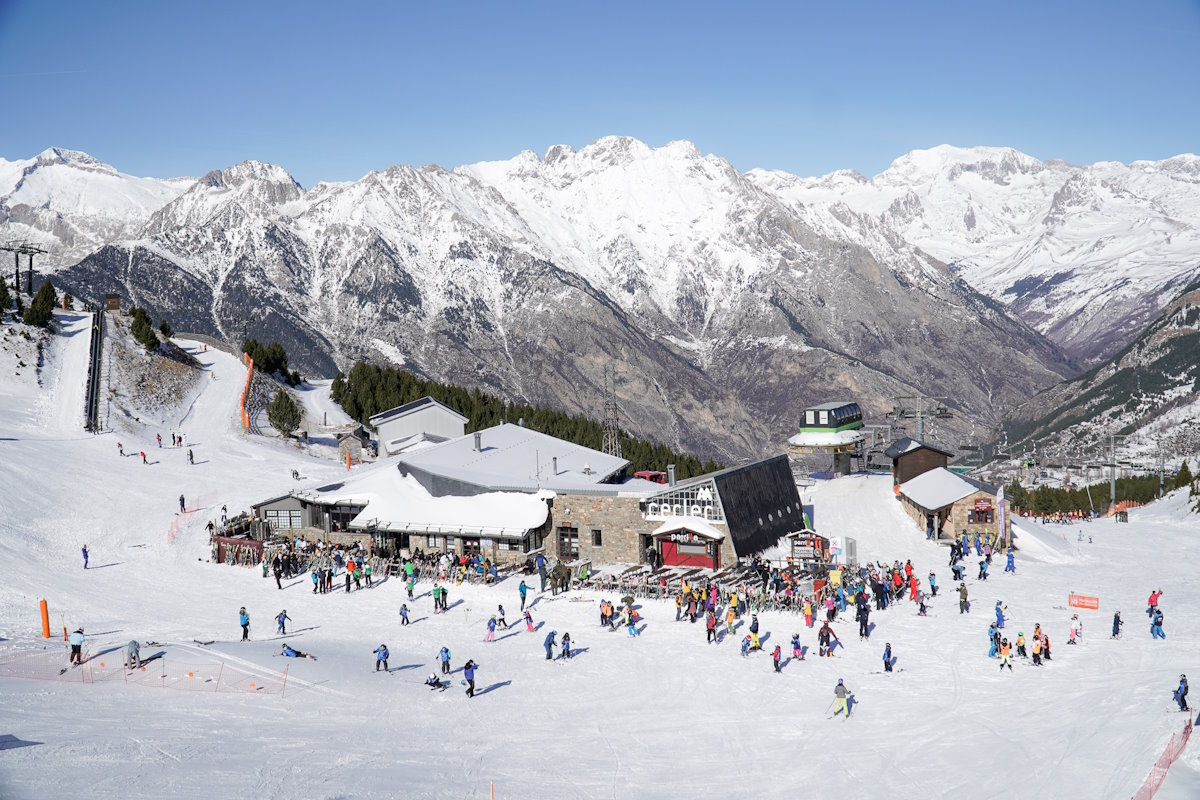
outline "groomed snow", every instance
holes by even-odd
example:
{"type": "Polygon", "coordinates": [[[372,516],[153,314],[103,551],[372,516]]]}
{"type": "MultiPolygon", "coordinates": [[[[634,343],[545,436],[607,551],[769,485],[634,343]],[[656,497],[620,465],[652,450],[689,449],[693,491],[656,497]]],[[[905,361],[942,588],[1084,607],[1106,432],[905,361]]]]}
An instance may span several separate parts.
{"type": "MultiPolygon", "coordinates": [[[[532,595],[536,634],[516,627],[483,644],[484,621],[503,602],[513,624],[519,604],[514,580],[492,587],[450,586],[448,614],[433,616],[426,582],[410,606],[414,624],[399,627],[400,583],[383,579],[371,590],[313,596],[304,576],[279,589],[258,570],[209,564],[204,524],[226,502],[231,512],[289,489],[292,467],[319,481],[346,471],[238,431],[233,412],[243,373],[237,360],[214,350],[199,356],[216,374],[195,402],[186,432],[200,464],[189,468],[181,450],[152,448],[153,429],[125,447],[145,447],[153,465],[118,456],[114,436],[86,434],[44,397],[71,398],[87,336],[58,337],[48,350],[42,389],[25,380],[0,384],[1,563],[0,652],[42,647],[36,601],[47,598],[54,627],[85,625],[93,656],[135,639],[160,641],[169,663],[219,659],[258,671],[282,668],[281,640],[316,654],[319,661],[290,661],[287,697],[188,692],[110,681],[87,685],[0,677],[0,700],[8,742],[0,753],[0,794],[7,798],[114,797],[487,797],[493,783],[496,797],[713,797],[842,796],[887,788],[908,797],[1129,798],[1185,717],[1171,710],[1170,694],[1181,671],[1199,675],[1194,554],[1200,523],[1179,495],[1132,513],[1128,524],[1091,522],[1069,557],[1054,563],[1018,556],[1016,576],[994,569],[988,582],[967,581],[974,611],[958,614],[943,548],[929,542],[900,509],[887,477],[852,477],[821,484],[806,493],[818,532],[856,537],[862,558],[911,559],[921,577],[934,569],[944,590],[923,618],[907,603],[872,615],[873,637],[860,644],[851,620],[834,623],[845,645],[832,660],[815,657],[816,633],[788,614],[759,614],[767,650],[799,633],[810,655],[775,674],[765,653],[742,659],[733,639],[706,646],[702,624],[676,623],[669,601],[641,601],[645,629],[637,640],[598,628],[597,595],[532,595]],[[1054,660],[1040,671],[1019,659],[1014,672],[1001,674],[986,654],[990,609],[999,598],[1008,606],[1010,637],[1040,621],[1052,636],[1054,660]],[[442,695],[421,686],[441,645],[450,647],[456,669],[469,657],[480,663],[477,698],[467,700],[457,682],[442,695]],[[1068,591],[1100,596],[1100,612],[1081,612],[1086,633],[1079,647],[1066,645],[1068,591]],[[1150,589],[1164,587],[1167,641],[1151,642],[1143,609],[1150,589]],[[541,642],[549,630],[571,633],[578,656],[566,663],[545,663],[541,642]],[[826,718],[838,677],[853,689],[857,703],[851,720],[826,718]],[[382,641],[392,648],[391,674],[375,674],[372,650],[382,641]],[[252,618],[253,642],[238,643],[237,609],[245,604],[252,618]],[[270,619],[286,606],[295,634],[275,638],[270,619]],[[1120,608],[1128,624],[1120,641],[1107,638],[1111,615],[1120,608]],[[900,672],[881,675],[880,654],[890,641],[900,672]],[[180,527],[175,513],[181,491],[198,510],[180,527]],[[93,569],[81,569],[79,547],[90,545],[93,569]]],[[[1200,781],[1194,765],[1167,779],[1174,797],[1197,797],[1200,781]]]]}

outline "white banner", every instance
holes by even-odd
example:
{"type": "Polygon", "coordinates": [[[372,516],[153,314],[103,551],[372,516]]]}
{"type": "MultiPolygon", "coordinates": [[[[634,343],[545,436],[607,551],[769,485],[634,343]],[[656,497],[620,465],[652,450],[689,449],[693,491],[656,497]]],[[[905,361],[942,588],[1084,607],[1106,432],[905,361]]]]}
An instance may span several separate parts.
{"type": "Polygon", "coordinates": [[[997,507],[995,516],[997,525],[998,535],[997,541],[1003,541],[1006,547],[1012,547],[1007,535],[1005,491],[1003,485],[998,489],[997,496],[997,507]]]}

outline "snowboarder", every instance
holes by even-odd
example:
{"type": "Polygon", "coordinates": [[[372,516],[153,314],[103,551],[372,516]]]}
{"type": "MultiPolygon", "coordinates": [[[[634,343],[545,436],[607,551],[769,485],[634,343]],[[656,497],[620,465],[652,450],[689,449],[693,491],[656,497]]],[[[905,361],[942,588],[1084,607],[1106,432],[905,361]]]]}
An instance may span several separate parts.
{"type": "Polygon", "coordinates": [[[442,674],[450,674],[451,672],[450,662],[452,657],[450,652],[447,647],[443,646],[439,651],[438,656],[441,666],[441,670],[442,674]]]}
{"type": "Polygon", "coordinates": [[[495,631],[497,624],[497,620],[495,615],[492,615],[488,621],[484,641],[486,642],[490,642],[494,641],[495,631]]]}
{"type": "Polygon", "coordinates": [[[85,543],[82,548],[83,566],[85,570],[88,568],[88,558],[89,554],[88,549],[85,543]]]}
{"type": "Polygon", "coordinates": [[[1188,693],[1188,683],[1185,674],[1181,674],[1179,686],[1174,693],[1174,700],[1178,703],[1180,711],[1190,711],[1186,698],[1188,693]]]}
{"type": "Polygon", "coordinates": [[[964,613],[969,613],[970,605],[968,599],[968,591],[964,583],[960,583],[958,591],[960,595],[960,615],[964,613]]]}
{"type": "Polygon", "coordinates": [[[781,647],[777,644],[772,652],[772,659],[774,671],[777,673],[781,672],[781,658],[782,652],[781,647]]]}
{"type": "Polygon", "coordinates": [[[570,650],[571,646],[571,640],[569,632],[564,632],[561,641],[561,653],[560,658],[569,659],[571,656],[570,650]]]}
{"type": "Polygon", "coordinates": [[[995,605],[996,625],[996,629],[1003,629],[1005,620],[1004,612],[1006,611],[1006,607],[1002,603],[1002,601],[997,600],[995,605]]]}
{"type": "Polygon", "coordinates": [[[182,492],[179,497],[180,513],[185,513],[185,498],[182,492]]]}
{"type": "Polygon", "coordinates": [[[290,621],[290,617],[287,616],[286,608],[275,617],[278,626],[277,633],[280,634],[286,635],[286,622],[290,621]]]}
{"type": "Polygon", "coordinates": [[[409,612],[406,604],[402,604],[399,612],[401,619],[401,625],[405,626],[409,624],[409,612]]]}
{"type": "Polygon", "coordinates": [[[286,643],[282,645],[281,655],[285,657],[294,658],[304,658],[313,660],[317,660],[315,656],[305,652],[296,650],[286,643]]]}
{"type": "Polygon", "coordinates": [[[519,609],[524,612],[527,597],[528,587],[523,579],[518,587],[521,604],[519,609]]]}
{"type": "Polygon", "coordinates": [[[1111,638],[1116,639],[1120,637],[1120,629],[1123,624],[1121,617],[1120,611],[1114,613],[1112,628],[1112,634],[1111,638]]]}
{"type": "Polygon", "coordinates": [[[131,640],[126,647],[126,661],[125,665],[127,669],[133,670],[141,667],[140,650],[140,643],[136,640],[131,640]]]}
{"type": "Polygon", "coordinates": [[[848,705],[848,697],[852,694],[844,684],[843,679],[839,678],[835,691],[836,702],[833,717],[844,711],[847,719],[850,715],[850,709],[848,705]]]}
{"type": "Polygon", "coordinates": [[[553,661],[553,655],[552,648],[557,645],[556,637],[557,635],[557,631],[551,630],[548,634],[544,641],[544,645],[546,653],[546,661],[553,661]]]}
{"type": "Polygon", "coordinates": [[[242,641],[249,641],[249,633],[250,619],[244,606],[239,609],[239,623],[243,630],[242,641]]]}
{"type": "Polygon", "coordinates": [[[464,666],[463,671],[464,676],[467,686],[466,695],[470,698],[474,697],[475,687],[475,674],[477,667],[473,660],[468,660],[464,666]]]}
{"type": "Polygon", "coordinates": [[[84,628],[80,627],[69,635],[68,640],[70,647],[69,664],[78,665],[82,665],[82,647],[84,639],[84,628]]]}
{"type": "Polygon", "coordinates": [[[1005,574],[1010,572],[1015,574],[1016,571],[1015,566],[1015,559],[1014,552],[1010,547],[1007,552],[1007,559],[1006,566],[1004,570],[1005,574]]]}
{"type": "Polygon", "coordinates": [[[1162,611],[1156,608],[1155,609],[1152,619],[1151,630],[1152,638],[1154,639],[1161,638],[1165,640],[1165,634],[1162,629],[1163,615],[1162,611]]]}
{"type": "Polygon", "coordinates": [[[498,605],[497,626],[502,626],[506,631],[509,627],[506,622],[505,617],[505,612],[502,604],[498,605]]]}
{"type": "Polygon", "coordinates": [[[374,652],[377,657],[375,671],[378,672],[381,664],[385,672],[389,672],[388,663],[389,651],[386,644],[382,643],[379,647],[374,650],[374,652]]]}

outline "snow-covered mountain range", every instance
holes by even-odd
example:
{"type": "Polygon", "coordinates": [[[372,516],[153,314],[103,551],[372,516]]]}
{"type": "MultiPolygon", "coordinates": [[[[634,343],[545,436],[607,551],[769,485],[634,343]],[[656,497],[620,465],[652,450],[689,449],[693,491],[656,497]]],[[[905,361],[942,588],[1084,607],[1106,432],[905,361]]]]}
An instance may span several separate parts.
{"type": "Polygon", "coordinates": [[[305,191],[281,167],[249,161],[187,182],[128,178],[77,153],[64,161],[81,164],[62,185],[86,187],[94,175],[118,181],[109,229],[82,223],[92,191],[46,192],[38,214],[16,218],[7,175],[25,172],[51,183],[53,161],[0,162],[4,236],[37,239],[56,251],[60,282],[83,298],[116,291],[185,329],[238,339],[243,333],[281,341],[304,370],[330,373],[358,358],[386,359],[420,373],[597,415],[604,365],[618,363],[618,396],[630,430],[727,459],[760,453],[793,431],[803,404],[852,395],[880,414],[896,395],[921,392],[952,397],[964,423],[996,424],[1005,411],[1077,370],[1065,351],[1093,358],[1136,337],[1135,321],[1185,274],[1196,274],[1195,230],[1182,221],[1189,200],[1200,209],[1200,189],[1185,157],[1152,165],[1075,167],[1037,161],[1014,151],[938,149],[906,156],[871,181],[847,172],[810,180],[763,170],[746,174],[682,141],[655,149],[630,138],[608,137],[577,151],[567,147],[454,169],[396,166],[347,183],[321,183],[305,191]],[[1159,246],[1170,268],[1140,269],[1116,236],[1065,272],[1042,275],[1053,243],[1069,240],[1075,247],[1100,221],[1140,242],[1172,221],[1159,246]],[[1129,273],[1071,313],[1057,307],[1068,284],[1095,291],[1095,265],[1103,252],[1115,253],[1106,270],[1129,273]],[[1090,205],[1073,202],[1062,187],[1080,183],[1109,193],[1090,205]],[[1142,227],[1118,215],[1144,205],[1157,215],[1142,227]],[[60,239],[52,218],[72,218],[73,240],[60,239]],[[95,249],[80,259],[70,251],[88,236],[95,249]],[[1088,327],[1116,317],[1121,323],[1097,333],[1088,327]],[[1018,319],[1025,314],[1046,336],[1018,319]]]}

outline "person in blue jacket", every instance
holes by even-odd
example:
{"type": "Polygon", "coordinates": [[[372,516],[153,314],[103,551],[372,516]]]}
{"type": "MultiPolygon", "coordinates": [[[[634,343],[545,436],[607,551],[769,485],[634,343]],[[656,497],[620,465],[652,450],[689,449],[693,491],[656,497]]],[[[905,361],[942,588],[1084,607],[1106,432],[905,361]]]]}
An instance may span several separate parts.
{"type": "Polygon", "coordinates": [[[882,657],[883,658],[884,668],[885,672],[892,672],[893,668],[892,649],[890,643],[885,644],[885,650],[882,657]]]}
{"type": "Polygon", "coordinates": [[[284,609],[276,616],[277,628],[277,634],[286,634],[286,622],[291,621],[291,619],[287,614],[286,610],[284,609]]]}
{"type": "Polygon", "coordinates": [[[982,580],[986,580],[987,578],[988,565],[986,560],[980,560],[979,565],[979,573],[976,579],[982,580]]]}
{"type": "Polygon", "coordinates": [[[451,669],[450,665],[451,657],[451,653],[444,645],[439,651],[438,655],[441,665],[441,670],[442,674],[451,674],[451,669]]]}
{"type": "Polygon", "coordinates": [[[475,689],[475,674],[477,667],[472,660],[468,660],[464,666],[463,673],[468,687],[466,693],[467,697],[473,697],[475,689]]]}
{"type": "Polygon", "coordinates": [[[1015,574],[1016,571],[1015,566],[1015,557],[1014,552],[1010,547],[1007,553],[1007,560],[1004,572],[1010,572],[1015,574]]]}
{"type": "Polygon", "coordinates": [[[932,597],[936,597],[938,589],[936,582],[936,578],[935,573],[931,571],[928,578],[930,587],[930,593],[932,597]]]}
{"type": "Polygon", "coordinates": [[[88,555],[89,555],[86,543],[82,548],[83,566],[85,570],[88,568],[88,555]]]}
{"type": "Polygon", "coordinates": [[[541,582],[541,591],[544,592],[547,578],[546,569],[546,561],[543,555],[539,553],[535,560],[541,582]]]}
{"type": "Polygon", "coordinates": [[[557,645],[556,637],[558,632],[552,629],[548,634],[544,641],[544,645],[546,653],[546,660],[549,661],[553,660],[552,646],[553,647],[557,645]]]}
{"type": "Polygon", "coordinates": [[[379,647],[373,650],[377,657],[375,671],[378,672],[380,668],[381,664],[384,671],[389,672],[388,663],[389,651],[386,645],[382,643],[379,647]]]}
{"type": "Polygon", "coordinates": [[[1112,626],[1112,638],[1117,639],[1120,634],[1120,629],[1123,624],[1121,617],[1120,611],[1118,611],[1114,614],[1112,626]]]}
{"type": "Polygon", "coordinates": [[[974,536],[973,542],[977,557],[982,555],[981,540],[980,535],[977,531],[974,536]]]}
{"type": "Polygon", "coordinates": [[[1165,634],[1162,628],[1163,618],[1163,614],[1161,610],[1156,608],[1153,615],[1151,628],[1152,638],[1161,638],[1165,640],[1165,634]]]}
{"type": "Polygon", "coordinates": [[[292,658],[307,658],[316,661],[316,657],[308,653],[296,650],[285,643],[282,647],[281,655],[292,658]]]}
{"type": "Polygon", "coordinates": [[[563,633],[561,641],[561,658],[568,659],[571,657],[570,647],[571,649],[571,639],[568,631],[563,633]]]}
{"type": "Polygon", "coordinates": [[[243,630],[242,641],[249,641],[249,631],[250,619],[244,606],[239,609],[239,623],[243,630]]]}
{"type": "Polygon", "coordinates": [[[524,612],[527,597],[528,587],[523,579],[519,585],[518,589],[521,602],[521,606],[520,610],[524,612]]]}
{"type": "Polygon", "coordinates": [[[989,627],[988,631],[989,639],[989,647],[988,658],[995,657],[998,651],[998,643],[997,639],[998,635],[998,630],[995,623],[992,623],[989,627]]]}
{"type": "Polygon", "coordinates": [[[484,641],[489,642],[494,641],[494,637],[497,624],[497,620],[495,615],[492,615],[487,623],[487,632],[486,630],[484,641]]]}
{"type": "Polygon", "coordinates": [[[1174,693],[1174,698],[1178,704],[1180,711],[1190,711],[1186,698],[1188,693],[1188,682],[1185,674],[1181,674],[1179,686],[1174,693]]]}
{"type": "Polygon", "coordinates": [[[402,605],[400,609],[401,625],[403,626],[409,624],[409,614],[406,603],[402,605]]]}
{"type": "Polygon", "coordinates": [[[1002,605],[1001,601],[997,600],[995,605],[996,625],[996,629],[1003,629],[1005,620],[1004,614],[1006,607],[1002,605]]]}

